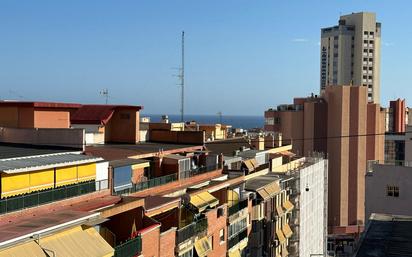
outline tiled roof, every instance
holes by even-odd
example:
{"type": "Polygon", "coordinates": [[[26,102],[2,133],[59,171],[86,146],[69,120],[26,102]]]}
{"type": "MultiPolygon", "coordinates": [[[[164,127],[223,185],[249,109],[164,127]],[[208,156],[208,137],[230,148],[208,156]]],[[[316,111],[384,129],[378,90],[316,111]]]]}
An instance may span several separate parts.
{"type": "Polygon", "coordinates": [[[90,156],[79,154],[65,153],[60,154],[55,154],[36,156],[19,158],[3,160],[0,160],[0,171],[7,173],[14,173],[31,171],[36,170],[52,168],[57,167],[62,167],[72,165],[76,165],[102,161],[103,159],[98,157],[90,156]]]}
{"type": "Polygon", "coordinates": [[[72,114],[70,119],[72,124],[92,124],[105,125],[109,121],[113,114],[116,109],[134,109],[137,111],[141,109],[141,106],[118,105],[82,105],[76,112],[72,114]]]}

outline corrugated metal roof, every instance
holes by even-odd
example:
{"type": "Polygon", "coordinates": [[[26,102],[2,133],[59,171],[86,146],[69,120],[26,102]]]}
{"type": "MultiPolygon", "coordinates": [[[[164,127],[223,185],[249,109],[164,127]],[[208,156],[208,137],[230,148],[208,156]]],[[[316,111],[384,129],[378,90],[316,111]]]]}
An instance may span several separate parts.
{"type": "Polygon", "coordinates": [[[0,171],[7,173],[13,173],[26,172],[36,170],[67,166],[71,165],[75,165],[95,162],[104,160],[98,157],[90,156],[79,154],[74,154],[70,153],[66,154],[61,154],[45,155],[39,156],[29,157],[10,159],[4,160],[0,160],[0,171]]]}
{"type": "Polygon", "coordinates": [[[77,152],[81,150],[79,149],[60,147],[50,146],[28,145],[18,144],[4,143],[0,143],[0,160],[3,159],[16,158],[32,156],[40,155],[55,154],[60,153],[77,152]]]}

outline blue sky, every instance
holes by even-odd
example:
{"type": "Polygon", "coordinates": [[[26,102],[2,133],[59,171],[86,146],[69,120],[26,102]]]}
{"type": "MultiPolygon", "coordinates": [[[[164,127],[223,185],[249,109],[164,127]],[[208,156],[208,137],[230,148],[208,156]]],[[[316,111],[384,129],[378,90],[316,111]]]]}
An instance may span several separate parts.
{"type": "Polygon", "coordinates": [[[340,14],[363,11],[377,12],[378,21],[382,22],[381,102],[386,106],[389,99],[400,97],[407,98],[412,93],[411,50],[412,37],[408,28],[412,4],[411,0],[380,0],[327,1],[313,0],[290,1],[210,0],[206,1],[182,0],[132,0],[128,1],[84,0],[49,1],[43,0],[0,0],[0,99],[12,99],[58,101],[89,103],[104,103],[104,98],[98,94],[102,88],[109,88],[110,103],[143,105],[145,113],[164,113],[171,114],[179,112],[179,90],[177,77],[173,77],[180,62],[180,32],[185,29],[186,37],[186,113],[197,114],[215,114],[220,110],[223,114],[260,115],[269,107],[291,102],[294,96],[306,96],[319,90],[319,46],[320,28],[336,24],[340,14]]]}

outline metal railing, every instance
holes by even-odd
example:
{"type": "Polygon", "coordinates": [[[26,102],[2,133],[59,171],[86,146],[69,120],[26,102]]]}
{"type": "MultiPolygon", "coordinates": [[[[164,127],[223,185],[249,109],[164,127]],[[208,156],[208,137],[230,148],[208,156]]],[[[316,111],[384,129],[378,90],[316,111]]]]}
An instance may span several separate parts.
{"type": "Polygon", "coordinates": [[[177,174],[172,174],[164,176],[155,178],[145,181],[134,184],[132,184],[132,187],[117,191],[114,192],[114,194],[119,195],[128,194],[137,192],[159,186],[176,181],[177,179],[177,174]]]}
{"type": "Polygon", "coordinates": [[[200,220],[192,223],[184,227],[177,230],[177,235],[176,239],[178,245],[179,244],[194,236],[203,232],[207,230],[208,226],[208,223],[206,218],[204,218],[200,220]]]}
{"type": "Polygon", "coordinates": [[[247,228],[244,229],[244,230],[239,233],[235,236],[229,239],[228,245],[228,249],[232,248],[234,246],[247,237],[247,228]]]}
{"type": "Polygon", "coordinates": [[[141,237],[139,236],[125,242],[118,245],[119,246],[114,247],[115,252],[114,253],[114,257],[130,257],[137,256],[142,250],[142,244],[141,237]]]}
{"type": "MultiPolygon", "coordinates": [[[[145,181],[134,184],[132,184],[132,187],[116,191],[114,191],[115,196],[116,195],[120,195],[129,194],[141,191],[147,189],[159,186],[179,180],[177,174],[171,174],[164,176],[155,178],[145,181]]],[[[179,173],[180,177],[180,179],[188,178],[208,172],[216,170],[221,168],[221,167],[220,163],[219,165],[215,165],[202,167],[188,171],[182,172],[179,173]]]]}
{"type": "Polygon", "coordinates": [[[187,170],[189,171],[184,171],[179,173],[179,178],[181,179],[190,178],[197,175],[203,174],[208,172],[213,171],[220,169],[222,169],[222,165],[220,163],[216,165],[205,166],[199,167],[195,169],[187,170]]]}
{"type": "Polygon", "coordinates": [[[242,200],[235,204],[230,207],[229,208],[228,212],[229,216],[230,216],[237,213],[238,212],[243,209],[248,207],[248,199],[243,199],[245,200],[242,200]]]}
{"type": "Polygon", "coordinates": [[[101,181],[94,181],[82,182],[77,184],[58,187],[57,188],[47,189],[43,190],[16,196],[8,197],[0,200],[0,214],[3,214],[24,209],[41,205],[53,202],[82,195],[96,191],[96,187],[101,189],[100,183],[108,183],[103,180],[101,181]]]}

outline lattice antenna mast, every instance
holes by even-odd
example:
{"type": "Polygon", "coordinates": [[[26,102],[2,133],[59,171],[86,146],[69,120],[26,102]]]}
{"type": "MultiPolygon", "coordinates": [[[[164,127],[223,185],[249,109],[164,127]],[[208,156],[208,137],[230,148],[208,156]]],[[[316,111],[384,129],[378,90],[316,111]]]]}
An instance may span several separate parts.
{"type": "Polygon", "coordinates": [[[184,71],[184,31],[182,31],[181,44],[181,65],[179,79],[180,77],[181,95],[181,122],[184,122],[184,81],[185,83],[184,74],[185,76],[184,71]]]}

